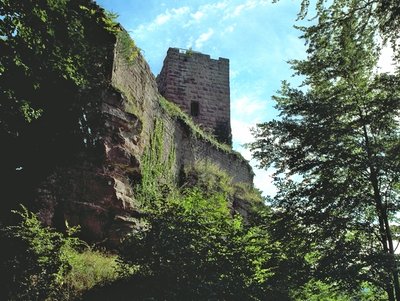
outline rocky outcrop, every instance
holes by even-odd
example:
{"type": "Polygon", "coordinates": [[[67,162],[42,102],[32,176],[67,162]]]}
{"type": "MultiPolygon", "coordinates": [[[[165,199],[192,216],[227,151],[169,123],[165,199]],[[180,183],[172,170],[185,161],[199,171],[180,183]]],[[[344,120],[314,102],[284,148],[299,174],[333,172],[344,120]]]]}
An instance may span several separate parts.
{"type": "Polygon", "coordinates": [[[40,216],[45,223],[62,227],[67,225],[80,225],[82,234],[85,239],[92,242],[105,242],[115,246],[128,230],[140,228],[140,205],[135,198],[133,186],[141,181],[141,158],[150,142],[154,129],[156,120],[162,121],[164,129],[163,141],[165,153],[174,148],[176,156],[172,169],[173,174],[177,176],[181,170],[199,160],[215,164],[225,171],[237,182],[252,183],[253,173],[248,163],[240,155],[223,149],[209,140],[198,136],[188,125],[178,118],[170,115],[160,104],[160,94],[158,93],[156,81],[148,65],[140,54],[132,61],[126,60],[117,42],[115,49],[110,87],[101,95],[101,123],[92,145],[85,140],[86,145],[77,156],[73,164],[55,167],[37,188],[36,205],[40,216]]]}

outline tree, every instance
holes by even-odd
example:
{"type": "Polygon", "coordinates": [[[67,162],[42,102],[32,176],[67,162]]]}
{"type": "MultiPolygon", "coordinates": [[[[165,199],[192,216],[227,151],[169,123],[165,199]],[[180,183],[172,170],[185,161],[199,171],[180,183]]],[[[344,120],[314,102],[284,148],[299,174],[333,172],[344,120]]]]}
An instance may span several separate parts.
{"type": "Polygon", "coordinates": [[[250,145],[254,157],[259,160],[261,167],[274,166],[277,170],[276,176],[279,192],[272,202],[274,206],[294,217],[300,225],[308,228],[309,235],[314,239],[308,261],[313,265],[314,276],[318,279],[326,279],[350,291],[359,290],[360,285],[365,281],[386,291],[389,300],[400,300],[400,293],[397,263],[394,245],[396,213],[399,208],[400,142],[399,122],[400,104],[399,78],[393,75],[377,74],[375,70],[380,48],[376,41],[376,24],[385,17],[371,15],[377,8],[384,9],[380,5],[381,1],[334,1],[330,9],[321,6],[324,1],[319,1],[317,24],[300,28],[308,46],[308,59],[292,61],[292,65],[297,74],[306,77],[301,88],[293,88],[285,81],[279,96],[274,97],[281,118],[258,125],[254,133],[256,141],[250,145]]]}
{"type": "MultiPolygon", "coordinates": [[[[357,1],[353,0],[335,0],[331,1],[325,0],[317,0],[313,1],[307,0],[302,0],[301,5],[301,9],[298,15],[299,19],[303,19],[308,15],[309,15],[311,3],[315,3],[316,16],[319,17],[329,14],[329,24],[334,27],[338,25],[343,20],[353,13],[357,13],[360,18],[364,19],[364,22],[370,24],[374,23],[376,25],[372,29],[376,35],[380,35],[383,39],[384,42],[390,42],[394,50],[397,50],[397,59],[399,59],[399,54],[398,42],[400,23],[400,9],[398,1],[394,0],[361,0],[357,1]]],[[[361,36],[364,34],[361,26],[357,32],[361,36]]],[[[278,2],[280,0],[274,0],[274,2],[278,2]]]]}
{"type": "Polygon", "coordinates": [[[1,0],[0,13],[0,47],[2,55],[0,59],[0,73],[2,130],[15,131],[6,114],[19,113],[18,109],[29,123],[39,117],[48,102],[56,103],[59,99],[54,97],[51,89],[56,85],[58,89],[71,89],[76,93],[80,90],[90,87],[99,87],[107,81],[110,66],[103,63],[109,55],[113,45],[115,29],[103,10],[90,0],[58,1],[27,1],[1,0]]]}
{"type": "Polygon", "coordinates": [[[17,202],[26,202],[33,199],[33,190],[57,163],[68,161],[78,151],[94,145],[97,140],[101,121],[99,101],[109,84],[115,38],[115,24],[95,2],[89,0],[27,1],[0,0],[0,137],[2,144],[0,151],[0,176],[3,180],[4,201],[1,205],[1,215],[8,214],[17,202]],[[22,189],[15,189],[15,183],[26,183],[22,189]]]}

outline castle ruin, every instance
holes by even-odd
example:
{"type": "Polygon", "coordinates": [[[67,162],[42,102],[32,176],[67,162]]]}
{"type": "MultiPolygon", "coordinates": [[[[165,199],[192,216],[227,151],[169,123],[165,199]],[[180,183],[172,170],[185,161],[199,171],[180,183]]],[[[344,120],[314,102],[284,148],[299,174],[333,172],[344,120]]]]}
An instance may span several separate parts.
{"type": "Polygon", "coordinates": [[[230,145],[232,145],[230,119],[230,98],[229,75],[229,60],[225,58],[213,59],[208,55],[197,52],[175,48],[169,48],[161,71],[157,78],[158,89],[161,95],[177,104],[182,110],[191,116],[195,122],[203,126],[204,130],[208,130],[221,142],[230,145]]]}
{"type": "MultiPolygon", "coordinates": [[[[207,55],[171,48],[169,51],[157,83],[146,61],[140,53],[132,62],[128,63],[124,50],[124,44],[118,40],[110,45],[110,55],[108,59],[110,85],[102,91],[98,106],[85,108],[84,115],[101,122],[92,123],[91,132],[85,132],[83,136],[75,131],[61,132],[60,137],[65,145],[75,145],[71,152],[51,160],[44,157],[39,161],[28,162],[23,170],[6,171],[6,187],[10,187],[6,194],[10,211],[17,202],[33,204],[43,224],[64,228],[67,220],[69,225],[80,225],[82,238],[90,242],[99,242],[112,246],[118,246],[127,233],[141,229],[142,206],[135,192],[134,186],[142,180],[144,167],[143,158],[150,146],[158,124],[160,131],[161,158],[173,158],[170,163],[171,174],[177,182],[182,171],[192,167],[198,162],[213,164],[228,174],[233,183],[244,183],[252,186],[254,174],[248,162],[239,154],[218,145],[206,135],[198,135],[189,124],[185,123],[179,116],[173,116],[161,106],[159,88],[166,98],[174,101],[197,122],[209,129],[222,141],[229,144],[231,140],[229,94],[229,61],[225,59],[213,60],[207,55]],[[13,189],[13,183],[31,183],[18,190],[13,189]],[[94,139],[95,143],[89,144],[82,137],[94,139]]],[[[60,149],[52,141],[46,144],[37,142],[38,154],[60,149]]],[[[44,127],[49,127],[49,123],[41,123],[35,130],[33,137],[41,137],[44,127]]],[[[233,206],[245,216],[246,202],[237,201],[233,206]]],[[[14,155],[13,162],[18,162],[18,150],[14,147],[10,153],[14,155]]],[[[55,127],[59,119],[52,119],[50,126],[55,127]]],[[[22,144],[24,149],[29,149],[28,144],[22,144]]]]}

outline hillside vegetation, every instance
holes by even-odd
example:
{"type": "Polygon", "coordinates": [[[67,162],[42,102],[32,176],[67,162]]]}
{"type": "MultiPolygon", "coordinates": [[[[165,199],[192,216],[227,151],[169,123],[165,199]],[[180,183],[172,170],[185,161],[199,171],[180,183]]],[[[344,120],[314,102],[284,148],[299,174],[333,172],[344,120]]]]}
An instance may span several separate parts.
{"type": "MultiPolygon", "coordinates": [[[[233,182],[227,174],[210,162],[199,162],[183,170],[178,180],[171,172],[175,157],[173,145],[166,151],[162,142],[164,131],[162,121],[157,120],[140,162],[141,170],[140,180],[131,187],[142,210],[137,218],[138,226],[128,234],[117,248],[111,249],[89,244],[78,238],[80,229],[64,224],[51,228],[42,224],[25,194],[15,187],[16,183],[32,190],[41,173],[55,163],[66,164],[74,150],[83,148],[95,151],[101,115],[99,104],[103,92],[109,88],[114,44],[118,38],[123,42],[126,62],[131,64],[139,54],[134,42],[115,20],[115,16],[106,12],[90,0],[0,0],[0,151],[2,187],[0,246],[0,300],[270,300],[274,301],[297,300],[379,300],[400,301],[398,258],[394,245],[399,238],[398,225],[400,162],[399,116],[400,110],[399,78],[397,74],[378,74],[375,69],[379,54],[378,35],[397,46],[399,11],[397,1],[358,1],[353,0],[317,1],[317,18],[311,26],[302,28],[308,47],[308,59],[292,62],[293,69],[305,78],[303,88],[294,88],[284,81],[280,94],[275,97],[282,118],[259,125],[255,131],[256,141],[249,146],[262,167],[276,167],[277,197],[265,199],[251,185],[233,182]]],[[[160,106],[187,124],[199,136],[213,143],[217,143],[190,123],[191,119],[162,98],[160,106]]],[[[303,1],[299,18],[305,18],[309,1],[303,1]]]]}

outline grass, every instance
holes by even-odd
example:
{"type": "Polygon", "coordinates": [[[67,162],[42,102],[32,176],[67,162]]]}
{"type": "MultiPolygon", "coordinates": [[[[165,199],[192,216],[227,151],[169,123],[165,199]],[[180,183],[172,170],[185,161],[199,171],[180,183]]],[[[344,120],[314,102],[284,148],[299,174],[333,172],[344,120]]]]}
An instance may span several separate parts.
{"type": "Polygon", "coordinates": [[[185,171],[185,184],[189,187],[197,187],[208,195],[212,195],[218,193],[223,193],[227,197],[233,194],[232,178],[224,171],[220,167],[215,164],[202,161],[194,162],[196,163],[185,171]]]}
{"type": "Polygon", "coordinates": [[[255,188],[251,185],[247,183],[234,183],[233,186],[235,198],[236,197],[240,199],[248,201],[253,204],[263,204],[263,199],[261,195],[261,191],[255,188]]]}
{"type": "Polygon", "coordinates": [[[227,197],[231,199],[236,198],[247,201],[252,204],[263,204],[263,199],[260,191],[248,183],[237,182],[233,182],[232,178],[227,173],[214,163],[199,161],[185,171],[185,185],[189,187],[199,187],[201,190],[211,194],[218,193],[225,193],[227,197]]]}
{"type": "Polygon", "coordinates": [[[64,286],[71,297],[78,297],[95,286],[114,281],[120,278],[121,274],[116,255],[109,254],[98,251],[92,250],[89,248],[81,252],[71,249],[68,251],[69,263],[71,265],[71,269],[65,277],[64,280],[64,286]]]}

